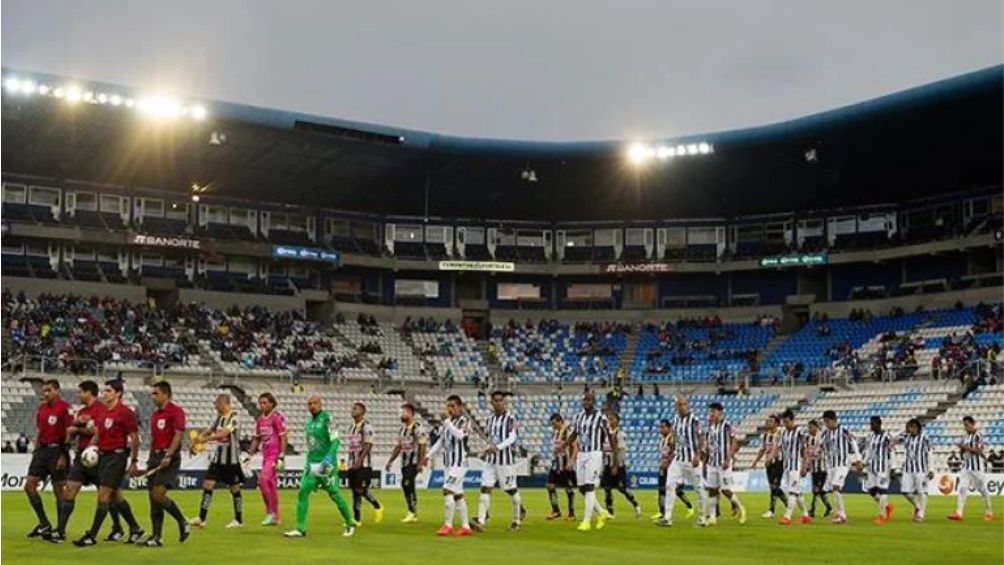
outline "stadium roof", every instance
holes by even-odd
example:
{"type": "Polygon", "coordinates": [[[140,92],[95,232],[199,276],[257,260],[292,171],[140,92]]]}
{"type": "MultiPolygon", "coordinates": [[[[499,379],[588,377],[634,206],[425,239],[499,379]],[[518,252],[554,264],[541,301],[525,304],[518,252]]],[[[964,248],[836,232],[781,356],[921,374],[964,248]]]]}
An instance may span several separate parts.
{"type": "MultiPolygon", "coordinates": [[[[997,66],[843,108],[765,126],[655,141],[670,144],[707,141],[714,145],[714,154],[632,166],[624,156],[629,140],[561,143],[455,137],[221,102],[203,101],[210,115],[205,121],[155,122],[107,105],[69,104],[54,98],[3,93],[2,120],[3,172],[174,191],[186,196],[192,183],[210,184],[209,202],[213,196],[389,214],[423,215],[427,205],[430,216],[528,220],[573,221],[718,217],[895,202],[1001,183],[1004,166],[1004,66],[997,66]],[[520,177],[525,169],[532,169],[539,182],[529,183],[520,177]],[[815,159],[805,158],[814,149],[815,159]]],[[[90,89],[132,95],[128,88],[4,68],[3,77],[17,76],[55,85],[77,83],[90,89]]]]}

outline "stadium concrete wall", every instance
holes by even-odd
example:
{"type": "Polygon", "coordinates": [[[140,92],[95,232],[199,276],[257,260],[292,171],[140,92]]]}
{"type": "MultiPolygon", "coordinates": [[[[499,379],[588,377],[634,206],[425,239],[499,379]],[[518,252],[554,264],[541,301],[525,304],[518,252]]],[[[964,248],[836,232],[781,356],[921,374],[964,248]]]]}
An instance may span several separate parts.
{"type": "Polygon", "coordinates": [[[35,297],[41,294],[74,294],[87,296],[94,295],[102,297],[111,297],[121,300],[128,300],[132,302],[146,302],[146,287],[134,285],[81,281],[71,281],[51,279],[44,279],[4,276],[2,279],[3,289],[15,294],[23,291],[28,297],[35,297]]]}
{"type": "Polygon", "coordinates": [[[505,324],[511,319],[517,320],[551,318],[566,322],[591,321],[656,322],[686,318],[698,318],[717,315],[724,321],[733,322],[751,322],[763,316],[781,317],[783,307],[779,305],[764,306],[707,308],[628,310],[584,310],[578,311],[556,310],[531,310],[527,311],[511,310],[493,310],[490,316],[491,322],[496,325],[505,324]]]}
{"type": "Polygon", "coordinates": [[[1004,298],[1004,289],[1000,287],[991,287],[951,291],[934,294],[926,294],[868,300],[857,300],[845,302],[827,302],[812,304],[809,311],[813,313],[825,313],[831,317],[846,317],[853,309],[867,309],[877,315],[884,315],[897,306],[908,312],[913,312],[919,307],[929,310],[952,308],[958,301],[966,305],[974,305],[980,302],[991,304],[1000,303],[1004,298]]]}
{"type": "Polygon", "coordinates": [[[183,302],[200,302],[216,308],[224,309],[236,306],[243,308],[251,306],[263,306],[274,311],[296,311],[304,314],[306,302],[305,298],[301,296],[282,296],[258,294],[247,294],[204,290],[198,289],[179,289],[179,299],[183,302]]]}

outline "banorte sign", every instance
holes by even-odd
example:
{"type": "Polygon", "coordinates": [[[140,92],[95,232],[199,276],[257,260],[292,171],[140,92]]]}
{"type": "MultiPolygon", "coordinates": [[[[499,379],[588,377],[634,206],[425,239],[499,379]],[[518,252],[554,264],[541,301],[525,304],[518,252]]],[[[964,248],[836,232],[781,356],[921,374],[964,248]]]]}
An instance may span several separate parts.
{"type": "Polygon", "coordinates": [[[151,247],[160,247],[176,249],[185,249],[199,251],[204,251],[203,241],[199,239],[183,236],[162,236],[142,234],[131,234],[128,239],[129,245],[135,245],[151,247]]]}

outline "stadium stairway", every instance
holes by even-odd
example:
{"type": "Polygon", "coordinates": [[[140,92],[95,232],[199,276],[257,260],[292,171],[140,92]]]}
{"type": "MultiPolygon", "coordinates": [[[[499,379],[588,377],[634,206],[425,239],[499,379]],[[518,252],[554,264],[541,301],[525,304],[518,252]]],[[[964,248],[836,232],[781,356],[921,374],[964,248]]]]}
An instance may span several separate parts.
{"type": "MultiPolygon", "coordinates": [[[[620,367],[627,369],[631,367],[635,358],[636,353],[640,339],[638,331],[633,331],[626,336],[625,347],[620,357],[620,367]]],[[[632,375],[632,371],[627,371],[627,381],[630,383],[632,375]]]]}
{"type": "Polygon", "coordinates": [[[243,388],[235,384],[231,384],[223,387],[225,389],[229,390],[248,413],[256,416],[259,412],[257,404],[257,399],[248,394],[243,388]]]}

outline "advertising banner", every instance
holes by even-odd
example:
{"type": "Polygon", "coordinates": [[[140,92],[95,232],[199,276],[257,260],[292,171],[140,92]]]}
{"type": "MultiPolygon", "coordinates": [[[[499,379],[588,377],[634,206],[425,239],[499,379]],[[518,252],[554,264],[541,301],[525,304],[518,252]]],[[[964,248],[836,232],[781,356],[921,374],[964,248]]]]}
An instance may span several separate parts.
{"type": "Polygon", "coordinates": [[[515,272],[515,263],[511,262],[485,261],[451,260],[444,260],[439,262],[439,270],[448,271],[474,271],[497,272],[515,272]]]}
{"type": "Polygon", "coordinates": [[[672,265],[665,263],[627,263],[625,264],[606,264],[601,268],[601,272],[606,273],[663,273],[672,271],[672,265]]]}

